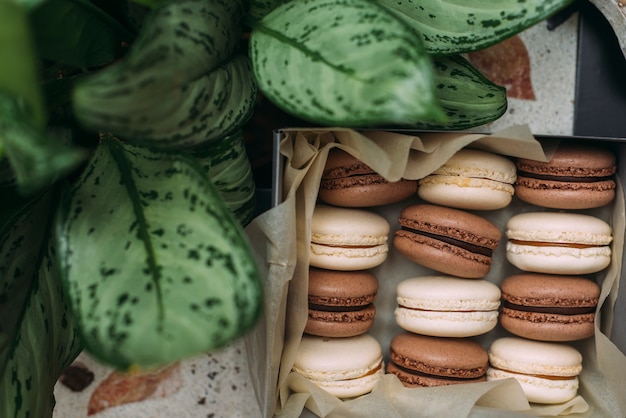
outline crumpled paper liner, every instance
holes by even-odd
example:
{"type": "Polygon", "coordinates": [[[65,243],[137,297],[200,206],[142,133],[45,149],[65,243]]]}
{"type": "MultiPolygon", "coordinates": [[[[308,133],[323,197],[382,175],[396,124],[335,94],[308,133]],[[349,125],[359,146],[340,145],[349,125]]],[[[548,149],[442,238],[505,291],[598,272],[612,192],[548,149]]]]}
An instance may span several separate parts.
{"type": "MultiPolygon", "coordinates": [[[[544,138],[538,142],[526,126],[515,126],[489,135],[456,133],[419,133],[370,131],[358,132],[348,129],[289,129],[282,131],[280,154],[284,158],[282,203],[257,217],[246,229],[266,279],[263,317],[256,329],[245,337],[247,353],[253,385],[264,416],[300,417],[305,407],[318,416],[365,417],[478,417],[494,416],[494,409],[506,411],[507,416],[626,417],[626,356],[608,339],[613,326],[613,308],[617,302],[624,241],[625,220],[624,195],[620,184],[614,205],[585,212],[608,220],[614,229],[613,258],[609,268],[591,277],[601,283],[602,291],[597,311],[595,337],[571,344],[583,353],[584,360],[578,397],[562,405],[537,405],[528,403],[518,383],[514,379],[430,388],[405,389],[394,375],[386,375],[372,393],[354,399],[342,401],[320,389],[291,370],[307,317],[307,298],[310,231],[310,221],[316,202],[320,179],[330,148],[339,147],[354,155],[392,182],[401,178],[416,179],[424,177],[448,160],[459,149],[469,146],[505,155],[549,161],[559,138],[544,138]]],[[[388,259],[383,265],[371,270],[379,279],[380,287],[376,303],[377,313],[375,324],[370,333],[380,341],[387,362],[390,339],[401,330],[395,323],[392,312],[395,308],[395,287],[400,280],[433,272],[403,258],[390,247],[388,259]]],[[[507,276],[519,271],[505,261],[505,234],[495,253],[492,268],[486,279],[498,284],[507,276]]],[[[515,199],[507,209],[479,213],[493,222],[503,231],[509,217],[522,211],[543,210],[515,199]]],[[[402,207],[419,201],[418,196],[398,204],[369,209],[387,217],[392,227],[391,235],[397,228],[397,215],[402,207]]],[[[493,339],[508,334],[498,326],[495,330],[475,338],[487,348],[493,339]]]]}

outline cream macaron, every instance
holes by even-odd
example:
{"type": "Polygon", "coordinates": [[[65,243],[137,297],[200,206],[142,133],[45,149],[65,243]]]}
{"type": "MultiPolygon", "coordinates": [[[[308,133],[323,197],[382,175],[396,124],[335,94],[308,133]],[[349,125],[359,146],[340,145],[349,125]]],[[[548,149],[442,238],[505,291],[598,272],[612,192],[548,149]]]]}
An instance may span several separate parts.
{"type": "Polygon", "coordinates": [[[611,263],[611,254],[612,230],[609,224],[602,220],[590,215],[567,212],[529,212],[512,216],[507,223],[505,233],[508,239],[506,250],[506,256],[508,261],[519,269],[526,271],[540,273],[574,275],[594,273],[606,268],[611,263]]]}
{"type": "Polygon", "coordinates": [[[493,329],[497,325],[498,320],[501,292],[498,286],[485,280],[467,279],[445,276],[425,276],[406,279],[399,283],[396,290],[397,304],[395,311],[396,323],[402,328],[408,331],[429,336],[448,337],[467,337],[481,335],[493,329]]]}
{"type": "MultiPolygon", "coordinates": [[[[341,338],[332,338],[304,335],[298,349],[292,370],[329,393],[340,398],[351,398],[371,392],[384,374],[384,368],[381,344],[374,337],[368,334],[362,334],[358,336],[341,338]]],[[[301,392],[307,389],[302,387],[292,387],[292,389],[301,392]]]]}
{"type": "Polygon", "coordinates": [[[420,180],[418,184],[418,195],[426,201],[437,204],[461,209],[476,210],[494,210],[503,208],[509,205],[512,200],[516,178],[516,167],[514,162],[505,156],[474,149],[461,149],[439,168],[429,175],[420,180]]]}
{"type": "Polygon", "coordinates": [[[557,404],[569,401],[577,395],[579,384],[578,376],[582,370],[582,354],[572,346],[563,343],[543,342],[514,337],[505,337],[494,340],[488,351],[490,367],[487,371],[487,380],[495,380],[513,378],[519,382],[529,402],[547,404],[557,404]]]}
{"type": "Polygon", "coordinates": [[[386,260],[388,252],[388,239],[390,228],[388,221],[380,215],[363,209],[354,209],[317,205],[312,216],[311,225],[310,265],[314,267],[343,271],[368,269],[378,266],[386,260]]]}

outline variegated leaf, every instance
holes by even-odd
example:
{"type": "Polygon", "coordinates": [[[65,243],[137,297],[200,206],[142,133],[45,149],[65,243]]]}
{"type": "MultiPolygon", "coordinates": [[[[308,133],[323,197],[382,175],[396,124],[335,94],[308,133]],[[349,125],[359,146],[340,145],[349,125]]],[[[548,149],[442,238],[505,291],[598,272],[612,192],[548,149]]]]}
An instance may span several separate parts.
{"type": "Polygon", "coordinates": [[[475,0],[469,1],[447,0],[377,0],[377,2],[394,12],[422,35],[425,47],[429,53],[436,55],[452,55],[482,49],[508,38],[534,25],[572,3],[574,0],[475,0]]]}
{"type": "Polygon", "coordinates": [[[355,126],[410,123],[426,118],[430,120],[444,119],[434,91],[433,72],[430,59],[423,47],[419,34],[393,13],[374,2],[365,0],[296,0],[279,6],[254,25],[250,40],[250,54],[259,88],[272,102],[286,111],[302,119],[324,125],[355,126]]]}
{"type": "Polygon", "coordinates": [[[255,263],[242,229],[222,201],[200,166],[189,158],[178,154],[157,153],[121,143],[106,135],[84,172],[73,186],[59,218],[58,238],[63,269],[62,276],[87,349],[103,361],[121,369],[132,367],[151,368],[224,345],[239,336],[254,324],[261,305],[261,285],[255,263]]]}
{"type": "Polygon", "coordinates": [[[73,107],[77,118],[86,126],[106,130],[135,143],[163,149],[189,149],[214,141],[240,128],[248,119],[253,110],[257,95],[257,91],[248,57],[239,54],[220,67],[191,82],[166,91],[157,90],[153,92],[149,87],[138,91],[126,89],[123,85],[116,84],[109,74],[98,75],[98,79],[92,79],[75,90],[73,107]]]}
{"type": "Polygon", "coordinates": [[[47,195],[30,205],[2,229],[0,245],[0,315],[2,319],[0,327],[0,416],[16,418],[51,417],[54,404],[53,392],[56,381],[65,367],[77,356],[81,348],[71,315],[65,301],[58,274],[54,241],[50,239],[54,208],[51,204],[51,196],[47,195]]]}

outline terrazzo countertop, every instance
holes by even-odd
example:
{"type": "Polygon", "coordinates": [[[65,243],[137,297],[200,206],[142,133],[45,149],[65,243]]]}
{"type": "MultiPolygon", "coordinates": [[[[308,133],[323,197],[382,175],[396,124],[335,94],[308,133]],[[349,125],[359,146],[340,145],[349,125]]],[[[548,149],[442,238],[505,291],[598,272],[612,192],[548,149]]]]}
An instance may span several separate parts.
{"type": "MultiPolygon", "coordinates": [[[[262,416],[248,376],[248,366],[242,341],[236,341],[225,349],[186,360],[149,375],[123,376],[101,365],[84,353],[72,364],[70,380],[57,383],[55,394],[57,402],[53,418],[150,418],[163,417],[224,418],[243,417],[252,418],[262,416]]],[[[520,34],[516,40],[514,55],[507,58],[515,61],[515,65],[504,65],[487,56],[469,57],[475,62],[491,68],[492,74],[509,87],[509,108],[502,118],[479,130],[495,131],[517,124],[528,124],[535,134],[571,135],[573,128],[578,20],[576,13],[555,29],[549,30],[544,22],[520,34]]],[[[504,48],[508,55],[511,48],[504,48]]]]}

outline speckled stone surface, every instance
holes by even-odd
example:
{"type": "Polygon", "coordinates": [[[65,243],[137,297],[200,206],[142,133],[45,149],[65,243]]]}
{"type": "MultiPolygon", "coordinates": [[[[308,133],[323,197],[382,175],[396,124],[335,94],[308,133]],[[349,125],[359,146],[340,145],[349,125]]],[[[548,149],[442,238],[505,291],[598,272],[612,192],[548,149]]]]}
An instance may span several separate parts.
{"type": "MultiPolygon", "coordinates": [[[[261,413],[247,373],[247,361],[241,340],[219,351],[195,357],[180,363],[176,373],[169,376],[167,382],[160,384],[158,389],[150,394],[143,389],[144,400],[106,407],[98,412],[89,414],[89,405],[93,395],[104,383],[112,370],[103,366],[84,353],[77,358],[75,363],[93,372],[94,380],[80,392],[75,392],[58,382],[54,391],[57,402],[54,412],[53,418],[83,418],[88,416],[98,418],[161,418],[165,417],[188,418],[252,418],[261,417],[261,413]]],[[[134,383],[118,392],[115,397],[129,399],[128,392],[133,391],[141,392],[134,383]]]]}
{"type": "Polygon", "coordinates": [[[572,135],[573,129],[577,56],[577,40],[579,19],[577,13],[553,30],[549,30],[544,22],[538,24],[523,32],[519,35],[526,47],[531,65],[530,70],[531,83],[535,94],[535,100],[527,100],[508,97],[508,110],[501,118],[476,130],[484,132],[491,132],[500,130],[516,124],[527,124],[534,134],[559,135],[572,135]]]}

